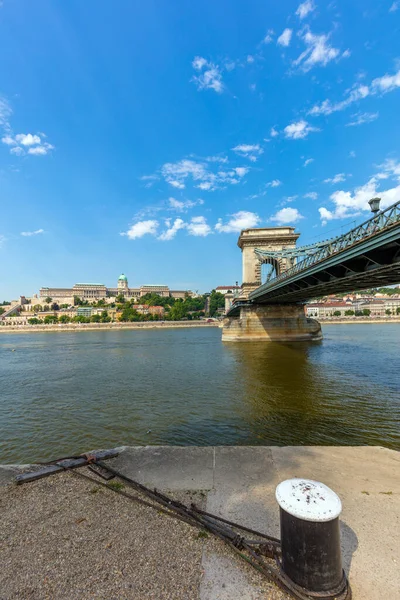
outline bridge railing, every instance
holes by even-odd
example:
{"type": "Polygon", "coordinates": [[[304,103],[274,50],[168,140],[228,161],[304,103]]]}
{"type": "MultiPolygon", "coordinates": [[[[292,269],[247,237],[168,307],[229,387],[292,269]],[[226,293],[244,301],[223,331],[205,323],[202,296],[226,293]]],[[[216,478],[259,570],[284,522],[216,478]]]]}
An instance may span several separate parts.
{"type": "Polygon", "coordinates": [[[368,220],[341,236],[333,239],[315,253],[308,256],[269,282],[272,286],[275,282],[280,281],[298,273],[319,262],[352,246],[360,241],[365,239],[395,224],[400,223],[400,202],[397,202],[368,220]]]}

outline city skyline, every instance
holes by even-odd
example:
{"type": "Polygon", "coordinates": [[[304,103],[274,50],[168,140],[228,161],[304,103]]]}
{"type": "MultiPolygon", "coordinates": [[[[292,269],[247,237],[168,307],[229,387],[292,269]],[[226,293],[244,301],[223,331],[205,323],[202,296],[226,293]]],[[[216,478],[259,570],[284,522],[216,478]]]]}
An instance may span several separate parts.
{"type": "Polygon", "coordinates": [[[301,232],[300,245],[339,234],[369,216],[368,200],[375,195],[382,197],[382,209],[400,198],[400,158],[397,145],[400,129],[397,117],[400,89],[399,2],[366,3],[350,6],[342,0],[328,5],[316,1],[283,2],[276,6],[256,0],[245,3],[223,1],[216,6],[211,0],[190,7],[162,1],[153,5],[121,1],[117,11],[105,2],[71,0],[68,5],[47,1],[35,6],[26,0],[17,3],[6,0],[0,6],[0,67],[3,75],[0,96],[0,200],[3,206],[0,227],[0,301],[37,292],[42,285],[60,286],[77,281],[113,283],[116,271],[129,273],[131,282],[164,282],[174,289],[206,290],[241,280],[241,258],[236,243],[241,228],[291,225],[301,232]]]}

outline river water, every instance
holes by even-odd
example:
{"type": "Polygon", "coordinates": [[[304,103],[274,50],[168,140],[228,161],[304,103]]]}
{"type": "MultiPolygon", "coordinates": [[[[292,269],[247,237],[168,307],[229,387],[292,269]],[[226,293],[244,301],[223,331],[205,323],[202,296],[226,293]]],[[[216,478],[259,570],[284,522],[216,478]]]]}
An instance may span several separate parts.
{"type": "Polygon", "coordinates": [[[101,447],[106,448],[124,444],[131,445],[350,445],[371,444],[400,449],[400,324],[352,324],[324,326],[324,341],[312,344],[268,343],[221,343],[221,329],[210,329],[102,331],[0,335],[0,462],[7,463],[48,459],[101,447]]]}

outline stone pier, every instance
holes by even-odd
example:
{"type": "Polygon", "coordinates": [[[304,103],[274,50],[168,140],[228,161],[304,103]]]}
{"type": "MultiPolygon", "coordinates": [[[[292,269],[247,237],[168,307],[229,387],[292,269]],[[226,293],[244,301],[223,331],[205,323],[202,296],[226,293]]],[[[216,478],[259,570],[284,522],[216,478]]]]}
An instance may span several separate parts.
{"type": "Polygon", "coordinates": [[[225,318],[223,322],[222,341],[231,342],[276,341],[318,341],[322,339],[321,327],[319,322],[305,316],[303,305],[286,305],[245,305],[240,308],[240,315],[225,318]]]}

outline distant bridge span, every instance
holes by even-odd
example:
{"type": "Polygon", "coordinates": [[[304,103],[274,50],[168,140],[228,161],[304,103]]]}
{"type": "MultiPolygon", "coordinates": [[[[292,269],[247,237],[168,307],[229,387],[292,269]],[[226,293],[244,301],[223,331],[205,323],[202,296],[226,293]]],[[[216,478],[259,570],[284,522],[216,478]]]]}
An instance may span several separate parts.
{"type": "MultiPolygon", "coordinates": [[[[393,284],[400,282],[400,203],[399,201],[360,225],[339,237],[309,246],[284,248],[278,251],[256,248],[254,252],[260,262],[276,263],[276,276],[265,283],[249,290],[248,296],[238,295],[226,317],[247,318],[247,329],[251,326],[250,318],[257,318],[258,323],[263,321],[262,327],[267,331],[267,324],[260,307],[271,307],[269,319],[301,318],[301,313],[294,311],[294,305],[298,306],[310,299],[332,293],[340,293],[393,284]],[[283,259],[288,267],[279,274],[279,265],[283,259]]],[[[227,320],[223,327],[230,328],[227,320]]],[[[229,334],[224,337],[229,340],[229,334]]]]}

